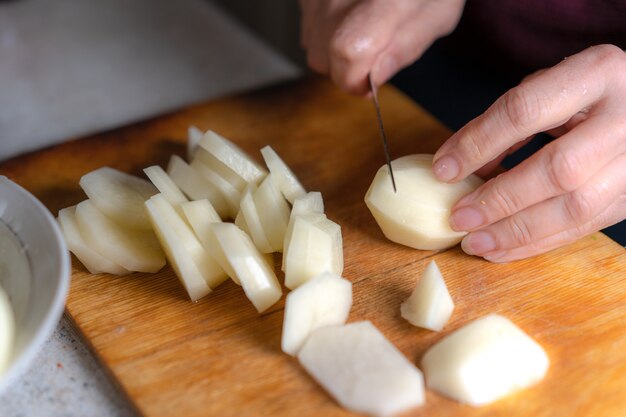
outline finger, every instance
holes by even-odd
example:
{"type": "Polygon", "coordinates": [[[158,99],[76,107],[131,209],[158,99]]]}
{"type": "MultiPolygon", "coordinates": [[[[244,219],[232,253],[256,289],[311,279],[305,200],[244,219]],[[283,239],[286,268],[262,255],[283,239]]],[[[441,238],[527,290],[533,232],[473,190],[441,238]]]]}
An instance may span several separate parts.
{"type": "Polygon", "coordinates": [[[589,118],[589,108],[585,108],[571,117],[568,121],[561,125],[552,129],[546,130],[546,134],[547,133],[554,137],[559,137],[563,135],[571,130],[575,127],[589,118]]]}
{"type": "Polygon", "coordinates": [[[495,252],[506,251],[531,245],[548,237],[567,230],[574,230],[580,225],[589,223],[626,193],[626,175],[623,175],[626,164],[626,154],[622,154],[614,159],[597,174],[581,187],[571,192],[542,202],[494,224],[467,235],[462,242],[463,249],[467,254],[484,256],[495,252]]]}
{"type": "Polygon", "coordinates": [[[620,199],[611,204],[607,209],[598,216],[589,222],[574,228],[566,230],[526,246],[508,251],[495,252],[483,257],[489,261],[499,263],[509,262],[530,257],[544,253],[571,243],[583,237],[617,223],[626,217],[626,198],[623,194],[620,199]]]}
{"type": "Polygon", "coordinates": [[[485,113],[472,121],[451,137],[435,154],[433,168],[435,174],[441,181],[456,181],[464,178],[493,159],[514,144],[533,134],[561,125],[579,111],[599,101],[604,93],[607,81],[605,73],[609,64],[605,62],[608,54],[615,55],[613,48],[595,47],[582,52],[510,90],[493,104],[485,113]]]}
{"type": "Polygon", "coordinates": [[[364,94],[369,91],[367,76],[380,54],[391,42],[398,28],[402,26],[403,22],[407,15],[413,16],[415,8],[420,7],[418,2],[369,1],[365,1],[356,5],[343,21],[341,25],[330,39],[330,45],[328,50],[331,77],[335,83],[347,91],[356,94],[364,94]]]}
{"type": "Polygon", "coordinates": [[[614,116],[604,115],[594,117],[560,138],[552,142],[513,169],[484,184],[476,190],[458,201],[453,208],[450,223],[454,230],[472,231],[493,223],[549,198],[570,192],[585,184],[590,178],[616,156],[626,152],[626,121],[622,120],[616,121],[614,116]]]}
{"type": "Polygon", "coordinates": [[[376,85],[384,84],[400,70],[416,61],[432,44],[438,38],[450,33],[456,26],[460,17],[462,8],[446,3],[432,3],[427,7],[422,8],[417,17],[405,22],[397,31],[392,41],[380,55],[372,69],[372,78],[376,85]]]}
{"type": "Polygon", "coordinates": [[[482,177],[486,176],[499,166],[503,159],[520,149],[533,139],[533,135],[518,143],[517,143],[503,153],[495,159],[491,161],[476,171],[476,175],[482,177]]]}

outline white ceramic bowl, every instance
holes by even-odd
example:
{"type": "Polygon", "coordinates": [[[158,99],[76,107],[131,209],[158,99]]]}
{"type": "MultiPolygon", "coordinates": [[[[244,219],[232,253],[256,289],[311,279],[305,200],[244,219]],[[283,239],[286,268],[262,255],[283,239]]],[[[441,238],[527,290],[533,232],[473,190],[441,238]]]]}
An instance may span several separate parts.
{"type": "Polygon", "coordinates": [[[42,345],[55,328],[63,311],[70,280],[70,258],[60,230],[56,221],[47,208],[31,194],[4,176],[0,176],[0,220],[15,234],[25,250],[31,270],[31,279],[27,280],[9,276],[0,279],[0,283],[12,301],[16,324],[16,335],[9,366],[0,377],[0,393],[19,374],[26,369],[42,345]]]}

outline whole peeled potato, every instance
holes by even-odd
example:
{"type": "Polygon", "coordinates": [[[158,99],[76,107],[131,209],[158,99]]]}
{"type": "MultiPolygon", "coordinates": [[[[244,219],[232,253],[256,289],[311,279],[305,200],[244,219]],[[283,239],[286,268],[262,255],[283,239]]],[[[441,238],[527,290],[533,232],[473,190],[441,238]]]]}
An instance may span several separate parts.
{"type": "Polygon", "coordinates": [[[460,242],[466,233],[453,231],[449,224],[451,208],[457,200],[479,187],[483,182],[479,177],[472,175],[462,181],[454,183],[444,183],[437,180],[432,171],[432,154],[415,154],[405,156],[392,161],[392,165],[397,188],[394,192],[387,165],[382,166],[378,171],[365,197],[365,202],[386,237],[392,241],[421,250],[435,250],[448,248],[460,242]]]}

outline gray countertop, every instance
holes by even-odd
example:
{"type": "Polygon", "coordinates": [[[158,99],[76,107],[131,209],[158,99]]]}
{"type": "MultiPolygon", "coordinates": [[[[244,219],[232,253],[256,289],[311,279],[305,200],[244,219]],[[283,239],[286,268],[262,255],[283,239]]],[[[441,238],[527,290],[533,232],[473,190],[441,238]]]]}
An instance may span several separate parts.
{"type": "MultiPolygon", "coordinates": [[[[106,0],[20,0],[0,3],[0,156],[0,160],[74,137],[119,126],[197,102],[298,76],[298,69],[209,2],[198,0],[106,0]]],[[[0,396],[0,417],[33,416],[129,416],[134,414],[133,408],[106,375],[64,317],[27,371],[0,396]]]]}

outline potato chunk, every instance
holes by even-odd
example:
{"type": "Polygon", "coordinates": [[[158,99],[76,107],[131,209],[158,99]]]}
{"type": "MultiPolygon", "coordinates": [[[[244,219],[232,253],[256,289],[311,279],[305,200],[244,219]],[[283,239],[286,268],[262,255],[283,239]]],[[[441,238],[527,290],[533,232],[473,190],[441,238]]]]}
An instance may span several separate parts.
{"type": "Polygon", "coordinates": [[[425,374],[428,387],[450,398],[475,406],[488,404],[514,392],[535,384],[543,378],[549,366],[549,359],[541,346],[505,317],[493,313],[472,322],[441,340],[427,351],[421,362],[425,374]]]}
{"type": "Polygon", "coordinates": [[[424,404],[424,386],[422,373],[368,320],[344,325],[319,328],[311,334],[297,356],[306,371],[344,407],[352,411],[375,416],[390,416],[424,404]]]}

